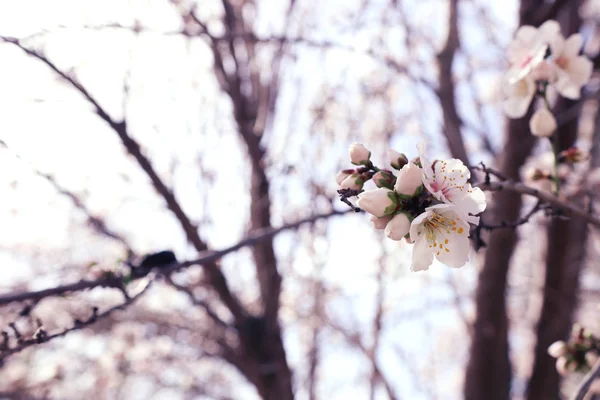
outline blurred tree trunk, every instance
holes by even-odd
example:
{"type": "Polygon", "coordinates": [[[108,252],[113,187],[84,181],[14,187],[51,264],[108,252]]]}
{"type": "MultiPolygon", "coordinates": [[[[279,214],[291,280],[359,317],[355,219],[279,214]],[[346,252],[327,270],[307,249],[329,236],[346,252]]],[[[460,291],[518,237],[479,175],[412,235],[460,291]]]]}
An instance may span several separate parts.
{"type": "MultiPolygon", "coordinates": [[[[546,265],[546,273],[541,314],[537,327],[537,339],[533,372],[527,390],[528,400],[547,399],[559,399],[560,378],[555,367],[555,359],[547,355],[547,349],[554,341],[567,338],[571,328],[573,313],[577,304],[577,291],[579,287],[579,278],[585,257],[585,248],[587,236],[587,225],[584,221],[577,219],[564,220],[559,218],[553,218],[548,228],[548,245],[546,265]]],[[[578,12],[579,1],[573,1],[563,8],[559,19],[563,33],[567,36],[579,30],[581,22],[578,12]]],[[[578,132],[578,118],[575,117],[559,128],[559,149],[570,148],[576,141],[578,132]]],[[[559,115],[564,111],[576,105],[576,101],[564,100],[557,105],[555,113],[559,115]]]]}
{"type": "MultiPolygon", "coordinates": [[[[517,232],[512,229],[495,229],[489,236],[484,265],[480,273],[475,297],[477,313],[474,323],[470,357],[467,367],[464,390],[466,400],[497,399],[508,399],[510,395],[511,371],[508,342],[508,322],[506,313],[505,292],[508,269],[517,239],[517,232]]],[[[528,124],[531,113],[531,109],[524,118],[509,121],[505,149],[499,160],[500,171],[509,179],[519,180],[519,169],[530,153],[535,142],[535,137],[530,134],[528,124]]],[[[519,194],[498,191],[495,195],[495,206],[492,211],[496,220],[512,221],[519,217],[522,202],[519,194]]],[[[520,8],[520,25],[535,25],[537,16],[529,10],[538,9],[544,5],[544,0],[522,0],[520,8]]]]}

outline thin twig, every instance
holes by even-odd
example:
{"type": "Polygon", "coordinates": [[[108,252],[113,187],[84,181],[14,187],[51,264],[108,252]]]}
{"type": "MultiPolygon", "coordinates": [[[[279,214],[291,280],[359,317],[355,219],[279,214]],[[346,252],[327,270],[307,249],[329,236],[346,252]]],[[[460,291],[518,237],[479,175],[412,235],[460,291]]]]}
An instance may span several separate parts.
{"type": "Polygon", "coordinates": [[[485,191],[498,191],[507,190],[536,197],[545,203],[547,203],[562,211],[565,216],[570,216],[582,218],[594,226],[600,227],[600,217],[587,212],[579,207],[567,201],[561,199],[547,192],[543,191],[524,185],[523,183],[511,181],[505,181],[501,182],[484,182],[477,185],[479,188],[485,191]]]}
{"type": "Polygon", "coordinates": [[[594,380],[600,377],[600,358],[595,364],[591,370],[586,375],[580,383],[571,399],[574,400],[583,400],[589,389],[594,380]]]}
{"type": "Polygon", "coordinates": [[[82,329],[93,324],[99,320],[107,317],[115,311],[123,309],[132,304],[148,290],[153,280],[148,280],[144,287],[137,293],[133,296],[127,296],[123,302],[117,305],[112,307],[101,313],[96,312],[98,310],[94,306],[92,316],[83,321],[79,320],[75,320],[73,326],[53,334],[47,334],[44,330],[42,334],[37,333],[30,339],[24,339],[20,340],[18,345],[12,348],[5,349],[3,348],[0,353],[0,365],[9,356],[34,345],[44,343],[56,338],[62,337],[73,331],[82,329]]]}
{"type": "MultiPolygon", "coordinates": [[[[288,230],[295,229],[304,224],[313,223],[320,219],[326,219],[334,216],[346,214],[349,211],[339,211],[335,210],[328,213],[314,215],[280,227],[255,231],[246,238],[234,245],[218,251],[208,251],[200,253],[200,257],[197,259],[171,265],[165,268],[156,269],[162,274],[167,275],[193,265],[204,265],[215,261],[221,258],[225,255],[238,250],[244,247],[251,246],[263,240],[271,238],[284,231],[288,230]]],[[[38,300],[46,297],[60,295],[70,292],[74,292],[81,291],[97,287],[107,287],[120,288],[126,276],[111,275],[97,280],[84,280],[71,284],[56,287],[38,291],[5,294],[0,296],[0,306],[13,302],[29,300],[38,300]]],[[[147,275],[152,270],[148,270],[145,275],[140,275],[134,279],[138,279],[147,275]]]]}

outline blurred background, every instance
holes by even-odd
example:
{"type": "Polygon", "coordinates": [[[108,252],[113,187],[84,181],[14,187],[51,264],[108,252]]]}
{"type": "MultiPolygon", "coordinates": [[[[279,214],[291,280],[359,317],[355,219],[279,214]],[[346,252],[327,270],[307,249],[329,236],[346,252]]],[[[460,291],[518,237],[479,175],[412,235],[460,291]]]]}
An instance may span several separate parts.
{"type": "MultiPolygon", "coordinates": [[[[576,320],[598,333],[598,235],[582,221],[536,216],[525,226],[482,232],[486,246],[471,253],[471,262],[457,271],[437,263],[427,272],[410,273],[411,248],[371,229],[367,215],[350,213],[337,197],[335,174],[349,166],[348,145],[363,142],[377,165],[387,164],[386,150],[392,148],[415,158],[417,142],[425,141],[430,157],[456,157],[473,166],[482,161],[513,179],[521,179],[521,168],[550,146],[529,134],[528,117],[507,121],[502,114],[502,78],[507,68],[505,50],[518,26],[557,18],[565,35],[580,31],[585,39],[584,52],[598,65],[600,1],[490,0],[203,0],[95,0],[2,1],[0,9],[0,327],[6,332],[0,353],[0,397],[11,399],[478,399],[554,399],[569,394],[582,375],[574,374],[561,382],[546,349],[551,342],[566,338],[576,320]],[[172,249],[179,261],[194,260],[266,231],[251,245],[200,266],[194,264],[166,277],[142,277],[120,288],[101,286],[13,302],[1,296],[120,276],[149,253],[172,249]],[[48,335],[77,327],[60,338],[10,353],[42,328],[48,335]],[[100,319],[90,316],[126,304],[100,319]],[[275,235],[270,230],[288,224],[294,226],[275,235]],[[311,223],[293,225],[307,217],[311,223]]],[[[598,82],[594,79],[578,101],[558,101],[555,109],[561,128],[561,149],[575,144],[592,155],[572,176],[575,184],[584,187],[590,171],[600,164],[598,117],[598,82]]],[[[485,222],[513,221],[536,203],[509,192],[490,195],[485,222]]]]}

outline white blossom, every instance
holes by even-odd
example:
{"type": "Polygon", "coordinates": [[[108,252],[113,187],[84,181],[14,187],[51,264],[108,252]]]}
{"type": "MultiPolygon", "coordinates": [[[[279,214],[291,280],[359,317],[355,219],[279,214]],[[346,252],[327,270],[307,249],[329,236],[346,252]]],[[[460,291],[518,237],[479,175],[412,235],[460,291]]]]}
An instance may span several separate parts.
{"type": "Polygon", "coordinates": [[[351,145],[349,150],[351,162],[356,165],[366,164],[369,160],[370,156],[370,151],[365,148],[363,144],[355,142],[351,145]]]}
{"type": "Polygon", "coordinates": [[[357,204],[358,206],[367,212],[377,217],[382,217],[395,211],[397,201],[396,194],[392,191],[386,188],[379,188],[373,190],[367,191],[359,194],[357,204]]]}
{"type": "Polygon", "coordinates": [[[553,84],[557,91],[564,97],[571,99],[579,99],[581,94],[581,88],[590,80],[593,68],[592,62],[586,57],[579,54],[581,48],[584,40],[580,34],[573,34],[566,40],[559,34],[550,44],[552,59],[555,65],[554,71],[553,84]]]}
{"type": "Polygon", "coordinates": [[[405,213],[400,213],[393,216],[385,228],[385,233],[388,238],[398,241],[408,234],[410,229],[411,223],[409,219],[405,213]]]}
{"type": "Polygon", "coordinates": [[[550,345],[547,351],[549,355],[555,358],[557,358],[566,355],[568,350],[566,345],[564,341],[557,341],[550,345]]]}
{"type": "Polygon", "coordinates": [[[529,25],[521,26],[517,31],[513,40],[510,44],[507,50],[507,54],[511,67],[507,75],[508,83],[512,85],[522,80],[533,72],[538,66],[542,65],[548,48],[550,44],[556,41],[556,38],[561,37],[560,30],[560,26],[555,20],[549,20],[544,23],[538,28],[529,25]]]}
{"type": "Polygon", "coordinates": [[[505,83],[504,88],[506,98],[503,103],[503,108],[506,115],[511,118],[519,118],[525,115],[537,90],[536,84],[533,78],[528,75],[514,83],[505,83]]]}
{"type": "Polygon", "coordinates": [[[467,222],[460,218],[456,211],[456,206],[449,204],[439,204],[427,208],[425,212],[416,217],[413,221],[410,228],[410,238],[414,244],[411,271],[427,270],[433,261],[434,256],[442,263],[455,268],[461,267],[468,261],[469,251],[469,226],[467,222]]]}
{"type": "Polygon", "coordinates": [[[468,222],[475,224],[479,224],[479,217],[473,216],[484,211],[486,207],[486,202],[485,193],[480,189],[471,185],[468,181],[470,177],[470,172],[461,160],[457,159],[443,160],[437,160],[432,164],[424,157],[424,146],[418,145],[423,174],[422,180],[425,187],[436,199],[444,203],[456,205],[456,213],[468,222]]]}
{"type": "Polygon", "coordinates": [[[557,128],[557,124],[556,120],[551,111],[546,108],[539,108],[533,115],[530,120],[529,125],[532,134],[539,137],[549,137],[553,135],[557,128]]]}
{"type": "Polygon", "coordinates": [[[414,162],[410,162],[405,165],[402,168],[398,173],[396,182],[394,188],[395,191],[399,194],[412,196],[415,192],[422,184],[422,177],[423,173],[421,168],[413,163],[414,162]]]}

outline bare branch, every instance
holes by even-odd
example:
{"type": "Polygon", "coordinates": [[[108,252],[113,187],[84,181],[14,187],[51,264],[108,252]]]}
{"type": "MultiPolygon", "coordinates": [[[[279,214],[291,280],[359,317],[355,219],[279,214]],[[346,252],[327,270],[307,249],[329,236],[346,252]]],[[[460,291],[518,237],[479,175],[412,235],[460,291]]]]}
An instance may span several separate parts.
{"type": "Polygon", "coordinates": [[[504,181],[502,182],[485,182],[475,185],[483,190],[492,191],[499,191],[506,190],[535,197],[546,203],[550,204],[563,212],[565,216],[570,216],[583,218],[589,223],[600,228],[600,217],[594,215],[567,201],[561,199],[549,193],[532,188],[519,182],[509,181],[504,181]]]}
{"type": "MultiPolygon", "coordinates": [[[[225,255],[238,250],[244,247],[252,246],[261,241],[275,236],[283,231],[295,229],[304,224],[313,223],[320,219],[326,219],[334,216],[346,214],[349,211],[339,211],[335,210],[328,213],[314,215],[298,221],[275,228],[256,231],[245,239],[230,247],[217,251],[208,251],[201,253],[201,258],[172,265],[156,270],[162,274],[167,276],[174,272],[178,271],[193,265],[204,265],[212,263],[221,258],[225,255]]],[[[81,291],[97,287],[105,287],[120,288],[127,277],[112,274],[96,280],[84,280],[71,284],[43,290],[37,291],[0,295],[0,306],[13,302],[29,300],[39,300],[46,297],[60,295],[70,292],[81,291]]],[[[140,279],[146,275],[135,276],[135,279],[140,279]]],[[[150,273],[153,270],[148,270],[146,274],[150,273]]]]}
{"type": "Polygon", "coordinates": [[[27,348],[38,344],[45,343],[56,338],[62,337],[73,331],[79,330],[93,324],[99,320],[107,317],[115,311],[124,309],[135,302],[138,299],[148,290],[152,283],[152,280],[148,280],[142,289],[133,296],[125,296],[125,300],[121,303],[108,309],[100,314],[94,306],[92,315],[84,321],[78,320],[77,319],[72,327],[50,335],[45,332],[38,330],[31,339],[25,339],[21,338],[18,345],[12,348],[4,349],[0,350],[0,367],[4,359],[11,355],[21,351],[27,348]],[[44,332],[43,334],[38,333],[40,332],[44,332]]]}

